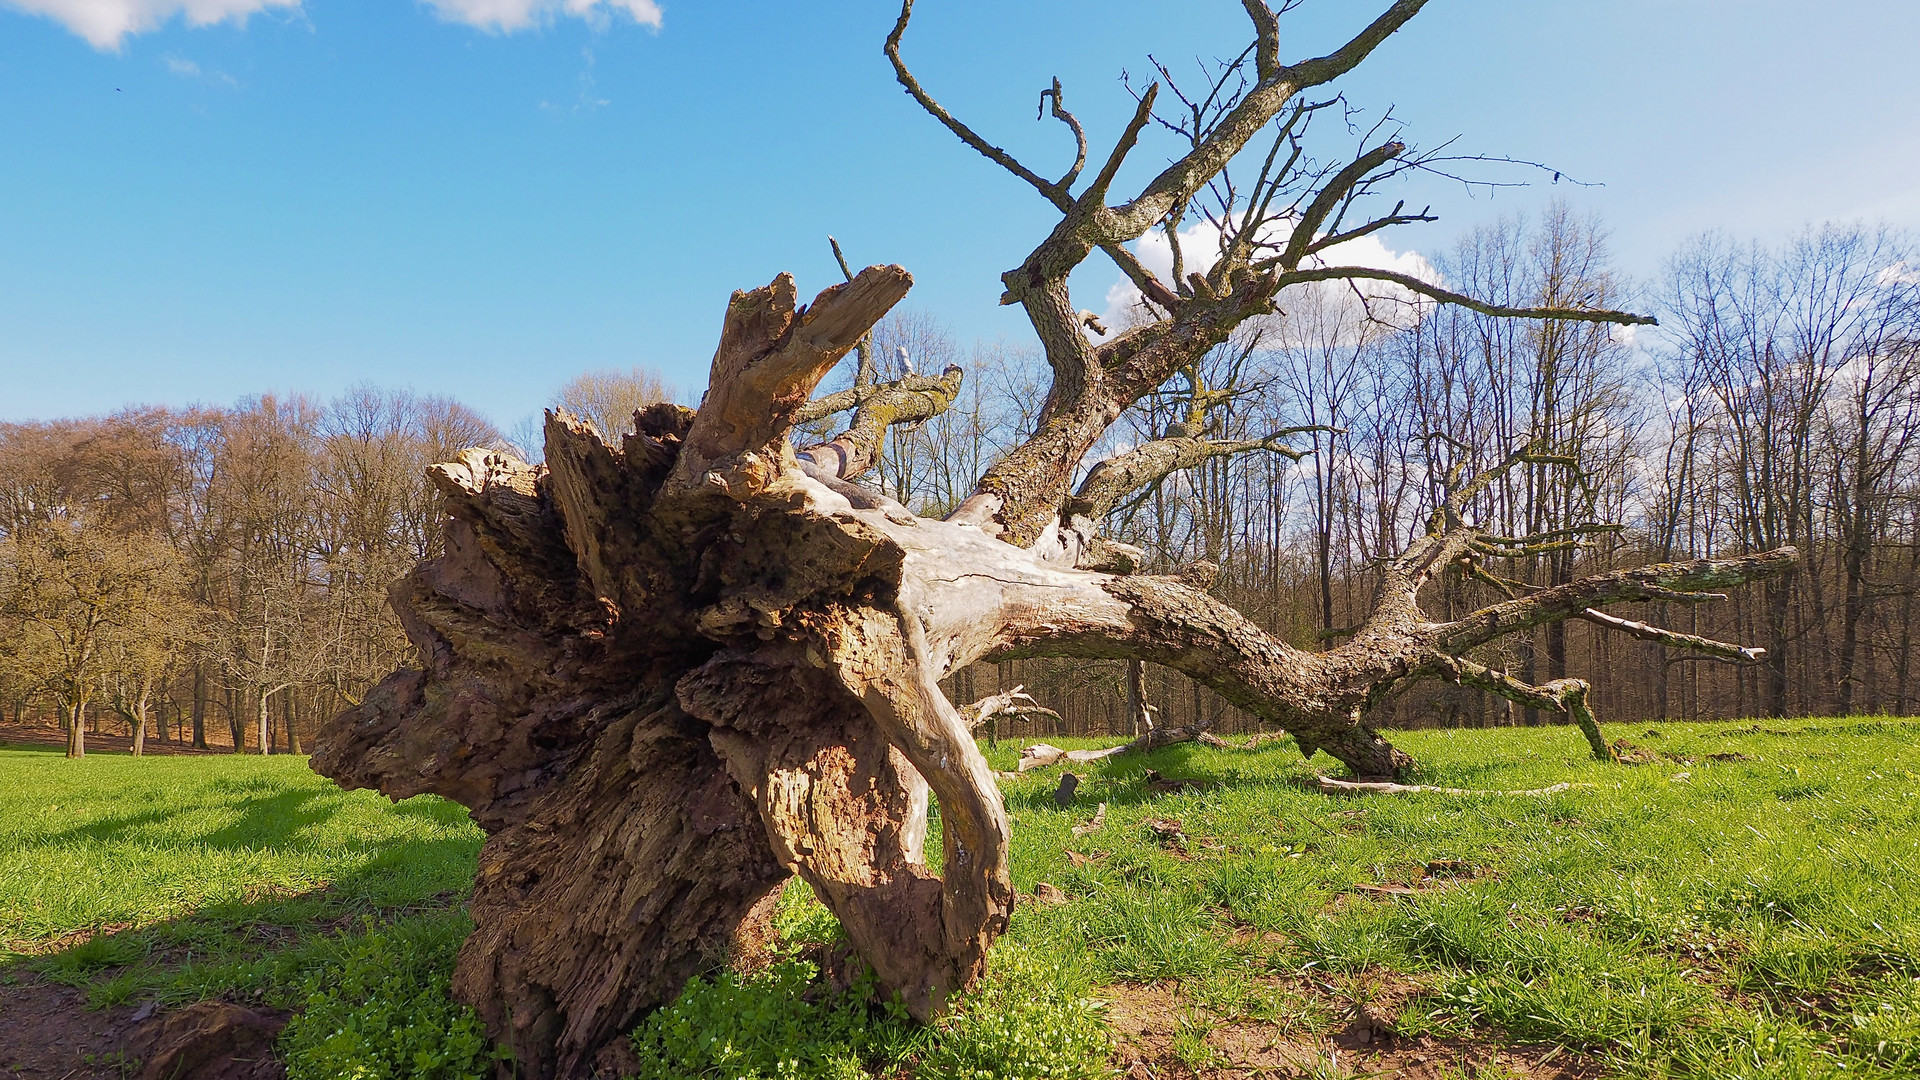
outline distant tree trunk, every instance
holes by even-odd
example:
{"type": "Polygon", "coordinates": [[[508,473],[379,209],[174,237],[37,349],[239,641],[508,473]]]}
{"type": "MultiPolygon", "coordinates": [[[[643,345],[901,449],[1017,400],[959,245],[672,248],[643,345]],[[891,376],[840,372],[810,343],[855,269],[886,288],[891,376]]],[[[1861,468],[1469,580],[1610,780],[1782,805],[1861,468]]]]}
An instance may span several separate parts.
{"type": "Polygon", "coordinates": [[[1764,685],[1763,706],[1768,717],[1786,717],[1789,687],[1788,654],[1793,583],[1792,577],[1780,577],[1768,581],[1763,587],[1768,617],[1769,644],[1763,670],[1764,685]]]}
{"type": "Polygon", "coordinates": [[[193,697],[192,708],[192,737],[191,744],[194,749],[209,750],[206,734],[207,688],[204,668],[197,662],[194,666],[192,690],[193,697]]]}
{"type": "Polygon", "coordinates": [[[244,752],[246,744],[245,738],[248,724],[247,705],[244,694],[230,687],[225,690],[223,696],[233,754],[240,754],[244,752]]]}
{"type": "Polygon", "coordinates": [[[269,714],[270,694],[264,688],[258,692],[257,731],[259,742],[259,754],[263,757],[272,753],[272,740],[269,728],[270,722],[269,714]]]}
{"type": "Polygon", "coordinates": [[[295,755],[303,753],[296,728],[297,706],[298,695],[289,691],[284,703],[283,723],[285,728],[286,740],[288,752],[295,755]]]}
{"type": "Polygon", "coordinates": [[[71,708],[67,726],[68,737],[66,755],[70,758],[81,758],[85,756],[85,738],[86,734],[85,715],[85,699],[76,698],[71,708]]]}
{"type": "Polygon", "coordinates": [[[131,751],[134,756],[143,756],[148,718],[148,705],[151,685],[144,683],[134,704],[134,720],[131,751]]]}
{"type": "Polygon", "coordinates": [[[1143,661],[1134,660],[1127,663],[1127,688],[1128,734],[1137,736],[1150,728],[1153,722],[1146,709],[1145,678],[1145,666],[1143,661]]]}

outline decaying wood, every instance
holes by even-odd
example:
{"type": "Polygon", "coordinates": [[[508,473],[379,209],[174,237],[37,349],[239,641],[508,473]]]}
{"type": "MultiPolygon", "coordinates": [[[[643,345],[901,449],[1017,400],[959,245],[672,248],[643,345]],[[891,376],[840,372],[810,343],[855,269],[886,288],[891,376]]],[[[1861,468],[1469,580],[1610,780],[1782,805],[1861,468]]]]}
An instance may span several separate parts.
{"type": "Polygon", "coordinates": [[[1441,794],[1455,796],[1545,796],[1581,788],[1592,788],[1597,785],[1587,783],[1559,783],[1538,789],[1512,790],[1474,790],[1422,785],[1411,785],[1387,782],[1364,782],[1348,781],[1320,775],[1317,779],[1321,791],[1331,794],[1441,794]]]}
{"type": "Polygon", "coordinates": [[[1106,819],[1108,804],[1102,801],[1099,805],[1094,815],[1085,823],[1072,826],[1071,831],[1074,836],[1078,837],[1087,835],[1104,827],[1106,819]]]}
{"type": "MultiPolygon", "coordinates": [[[[1592,720],[1577,679],[1534,688],[1472,661],[1470,651],[1505,634],[1572,617],[1710,652],[1736,649],[1597,614],[1609,604],[1696,596],[1792,568],[1792,550],[1603,573],[1439,622],[1420,610],[1420,589],[1442,571],[1553,539],[1492,537],[1468,523],[1468,502],[1506,468],[1546,460],[1530,445],[1477,477],[1450,475],[1427,534],[1385,565],[1376,610],[1340,647],[1312,653],[1282,642],[1207,592],[1213,567],[1139,575],[1145,553],[1099,536],[1099,521],[1126,493],[1219,454],[1290,451],[1282,433],[1247,443],[1213,439],[1197,362],[1288,285],[1328,271],[1314,260],[1332,244],[1420,214],[1345,221],[1352,200],[1406,151],[1391,141],[1299,182],[1292,200],[1241,218],[1212,266],[1160,283],[1125,246],[1178,215],[1259,132],[1312,114],[1303,92],[1349,71],[1424,4],[1400,0],[1337,51],[1291,65],[1280,63],[1276,13],[1252,0],[1251,85],[1190,131],[1193,146],[1128,199],[1109,201],[1122,164],[1154,117],[1152,87],[1092,179],[1081,180],[1086,134],[1052,89],[1053,111],[1081,145],[1075,167],[1057,182],[1031,172],[939,107],[900,59],[909,2],[886,45],[901,83],[941,124],[1036,188],[1062,215],[1057,228],[1002,284],[1034,325],[1055,376],[1032,436],[998,460],[948,520],[931,520],[853,481],[870,467],[889,424],[924,421],[953,403],[961,372],[876,383],[869,356],[848,393],[813,401],[818,383],[910,288],[900,266],[872,266],[801,305],[791,276],[730,298],[701,407],[648,406],[615,446],[567,414],[547,416],[544,467],[476,449],[429,471],[446,507],[442,550],[395,585],[390,596],[423,666],[395,673],[318,735],[312,767],[347,787],[372,787],[396,799],[429,792],[463,803],[486,833],[455,985],[532,1080],[588,1076],[596,1053],[699,972],[763,944],[774,890],[798,874],[833,911],[883,987],[924,1020],[977,978],[1012,909],[1007,810],[972,731],[988,714],[1038,706],[1017,692],[961,710],[938,683],[976,662],[1031,655],[1138,661],[1174,669],[1362,777],[1398,777],[1412,762],[1363,722],[1369,708],[1423,678],[1457,679],[1592,720]],[[1120,265],[1158,317],[1094,343],[1066,281],[1096,248],[1120,265]],[[1185,370],[1192,407],[1184,423],[1072,481],[1113,420],[1185,370]],[[847,429],[825,444],[791,447],[794,424],[851,410],[847,429]],[[942,873],[931,871],[925,851],[930,798],[941,804],[942,873]]],[[[1085,761],[1204,736],[1206,726],[1152,729],[1106,752],[1031,746],[1020,761],[1085,761]]],[[[1500,314],[1632,322],[1628,313],[1478,307],[1500,314]]]]}
{"type": "Polygon", "coordinates": [[[1011,690],[986,697],[961,708],[962,713],[968,717],[971,729],[977,731],[991,720],[1003,716],[1018,718],[1046,718],[1058,721],[1062,718],[1057,711],[1039,705],[1036,700],[1024,691],[1024,686],[1015,686],[1011,690]]]}

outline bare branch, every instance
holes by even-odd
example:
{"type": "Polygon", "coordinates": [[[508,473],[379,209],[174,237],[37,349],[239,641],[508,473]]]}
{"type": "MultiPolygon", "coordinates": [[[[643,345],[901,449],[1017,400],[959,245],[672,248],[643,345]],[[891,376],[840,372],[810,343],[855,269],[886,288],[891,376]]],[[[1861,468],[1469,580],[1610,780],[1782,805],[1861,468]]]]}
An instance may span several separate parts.
{"type": "Polygon", "coordinates": [[[1434,300],[1463,307],[1481,314],[1497,317],[1531,319],[1548,319],[1629,325],[1659,325],[1655,317],[1602,309],[1574,308],[1523,308],[1492,304],[1436,286],[1411,275],[1369,267],[1339,266],[1286,271],[1278,278],[1281,286],[1317,281],[1365,279],[1390,282],[1434,300]]]}
{"type": "Polygon", "coordinates": [[[1170,474],[1195,467],[1210,459],[1257,451],[1274,452],[1295,461],[1311,454],[1312,450],[1295,450],[1284,440],[1304,432],[1327,429],[1316,426],[1283,429],[1261,439],[1221,440],[1181,436],[1154,440],[1099,462],[1090,470],[1068,505],[1069,516],[1100,520],[1129,494],[1158,482],[1170,474]]]}
{"type": "Polygon", "coordinates": [[[1396,139],[1361,155],[1341,170],[1322,189],[1302,214],[1293,231],[1288,247],[1278,258],[1278,266],[1284,271],[1292,271],[1307,254],[1321,227],[1333,210],[1364,177],[1405,151],[1406,145],[1396,139]]]}
{"type": "Polygon", "coordinates": [[[1075,116],[1064,109],[1062,83],[1056,76],[1050,89],[1041,91],[1041,116],[1044,117],[1047,98],[1052,97],[1052,115],[1067,125],[1074,136],[1076,144],[1076,155],[1073,165],[1055,186],[1062,191],[1069,191],[1086,163],[1087,141],[1083,128],[1075,116]]]}
{"type": "Polygon", "coordinates": [[[939,379],[915,377],[873,387],[858,405],[848,429],[828,442],[811,446],[796,453],[841,480],[851,480],[872,468],[882,439],[891,425],[922,422],[947,410],[960,392],[964,370],[955,365],[947,367],[939,379]]]}
{"type": "Polygon", "coordinates": [[[929,113],[969,146],[1032,186],[1063,211],[1071,207],[1073,201],[1064,187],[1045,179],[1023,165],[1002,149],[994,146],[952,115],[926,92],[904,64],[900,54],[900,42],[910,20],[914,0],[903,0],[901,11],[894,28],[886,40],[885,51],[895,70],[897,79],[910,95],[929,113]]]}
{"type": "Polygon", "coordinates": [[[1435,657],[1435,661],[1448,681],[1470,684],[1528,707],[1566,714],[1583,732],[1596,760],[1618,762],[1617,754],[1601,733],[1586,701],[1592,685],[1581,679],[1561,679],[1537,686],[1523,682],[1502,671],[1492,669],[1459,656],[1442,654],[1435,657]]]}
{"type": "MultiPolygon", "coordinates": [[[[854,381],[854,387],[870,386],[875,380],[875,367],[872,351],[872,328],[856,343],[857,366],[854,381]]],[[[836,239],[829,234],[830,246],[845,280],[851,282],[855,276],[836,239]]],[[[808,411],[803,409],[802,414],[796,418],[796,423],[803,423],[819,417],[804,415],[808,411]]]]}
{"type": "Polygon", "coordinates": [[[1758,662],[1766,656],[1767,650],[1763,648],[1742,646],[1669,630],[1644,623],[1625,619],[1587,607],[1574,617],[1628,634],[1639,639],[1685,649],[1728,661],[1749,663],[1758,662]]]}
{"type": "Polygon", "coordinates": [[[1601,573],[1543,590],[1528,597],[1491,605],[1438,628],[1438,639],[1447,650],[1456,654],[1493,639],[1527,628],[1580,615],[1583,611],[1613,603],[1665,599],[1664,593],[1696,593],[1743,584],[1793,570],[1800,559],[1795,548],[1783,547],[1772,551],[1726,559],[1703,559],[1688,563],[1661,564],[1601,573]]]}
{"type": "Polygon", "coordinates": [[[1157,96],[1158,83],[1149,86],[1139,99],[1134,114],[1094,180],[1078,200],[1084,205],[1104,201],[1105,196],[1126,157],[1137,143],[1140,134],[1152,117],[1152,108],[1157,96]]]}
{"type": "Polygon", "coordinates": [[[1112,239],[1133,240],[1163,218],[1176,205],[1183,204],[1242,150],[1248,141],[1300,91],[1332,81],[1355,67],[1376,47],[1423,8],[1427,0],[1400,0],[1334,53],[1290,66],[1277,66],[1277,26],[1255,14],[1262,39],[1256,51],[1263,72],[1259,84],[1247,93],[1194,148],[1159,174],[1136,199],[1114,211],[1112,239]]]}

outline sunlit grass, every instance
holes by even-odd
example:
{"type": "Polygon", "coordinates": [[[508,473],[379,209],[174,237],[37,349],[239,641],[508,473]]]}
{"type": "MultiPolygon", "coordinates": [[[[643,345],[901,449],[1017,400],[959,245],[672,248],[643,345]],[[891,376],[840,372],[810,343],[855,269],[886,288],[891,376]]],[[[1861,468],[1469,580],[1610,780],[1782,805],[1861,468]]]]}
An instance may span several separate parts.
{"type": "MultiPolygon", "coordinates": [[[[1086,769],[1074,808],[1061,810],[1051,798],[1058,769],[1005,782],[1016,831],[1013,875],[1024,892],[1043,879],[1067,891],[1071,904],[1021,910],[1010,937],[1077,962],[1099,978],[1209,980],[1367,972],[1414,980],[1429,989],[1400,1013],[1401,1030],[1557,1043],[1602,1056],[1626,1073],[1777,1076],[1905,1072],[1920,1060],[1920,855],[1920,726],[1896,721],[1811,721],[1614,728],[1654,754],[1653,764],[1610,767],[1587,759],[1577,734],[1561,728],[1404,733],[1395,740],[1423,763],[1423,782],[1470,789],[1533,789],[1564,781],[1594,786],[1545,797],[1429,795],[1329,799],[1308,782],[1328,761],[1306,762],[1286,743],[1243,752],[1181,745],[1146,758],[1108,760],[1086,769]],[[1146,768],[1205,784],[1197,790],[1154,797],[1139,777],[1146,768]],[[1173,851],[1143,821],[1176,818],[1191,842],[1173,851]],[[1106,827],[1076,839],[1069,828],[1108,802],[1106,827]],[[1411,896],[1353,890],[1354,885],[1417,885],[1411,896]]],[[[997,768],[1012,768],[1013,743],[991,753],[997,768]]]]}
{"type": "Polygon", "coordinates": [[[456,906],[469,889],[481,835],[457,805],[429,797],[394,805],[372,792],[346,792],[308,770],[304,757],[93,757],[71,762],[55,752],[0,750],[0,950],[55,976],[92,985],[96,1002],[113,1002],[146,990],[189,999],[228,983],[294,946],[306,946],[370,914],[388,918],[410,909],[456,906]]]}
{"type": "MultiPolygon", "coordinates": [[[[1403,988],[1392,1009],[1400,1033],[1565,1045],[1622,1074],[1775,1077],[1920,1074],[1920,724],[1864,719],[1615,727],[1654,759],[1636,767],[1591,762],[1577,733],[1562,728],[1400,733],[1428,783],[1487,791],[1587,784],[1556,795],[1327,797],[1310,780],[1332,763],[1303,761],[1289,741],[1240,752],[1187,745],[1086,767],[1074,806],[1056,806],[1057,768],[1002,781],[1014,827],[1013,878],[1024,897],[1045,881],[1067,894],[1064,905],[1021,904],[995,957],[995,977],[936,1037],[841,1020],[833,1030],[866,1031],[859,1046],[808,1045],[817,1061],[930,1062],[991,1076],[1065,1067],[1041,1029],[1071,1029],[1084,1076],[1105,1067],[1086,1004],[1128,983],[1170,986],[1179,1004],[1170,1053],[1198,1067],[1211,1060],[1207,1034],[1222,1022],[1267,1024],[1277,1037],[1312,1041],[1337,1029],[1351,1003],[1385,984],[1403,988]],[[1201,783],[1193,790],[1158,795],[1142,780],[1145,769],[1201,783]],[[1074,837],[1102,801],[1109,805],[1103,828],[1074,837]],[[1147,822],[1173,819],[1186,839],[1173,844],[1147,822]]],[[[0,750],[0,939],[19,956],[0,964],[87,985],[96,1003],[222,995],[300,1005],[299,988],[364,950],[369,925],[396,921],[435,942],[457,939],[480,836],[457,806],[428,798],[394,806],[368,792],[342,793],[294,758],[98,758],[72,763],[54,754],[0,750]]],[[[792,986],[775,979],[706,992],[686,1013],[736,1024],[741,1007],[809,1031],[808,1009],[882,1008],[792,986]]],[[[803,889],[794,888],[783,924],[796,951],[831,941],[837,927],[803,889]]],[[[996,769],[1012,769],[1017,742],[989,750],[996,769]]]]}

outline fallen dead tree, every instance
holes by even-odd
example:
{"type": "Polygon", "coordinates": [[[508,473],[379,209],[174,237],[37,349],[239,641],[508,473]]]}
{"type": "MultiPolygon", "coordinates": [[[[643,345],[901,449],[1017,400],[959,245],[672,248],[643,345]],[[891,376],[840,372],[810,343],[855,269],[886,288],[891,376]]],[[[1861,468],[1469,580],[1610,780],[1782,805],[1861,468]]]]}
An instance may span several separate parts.
{"type": "MultiPolygon", "coordinates": [[[[965,665],[1001,657],[1052,656],[1141,660],[1177,670],[1363,777],[1400,775],[1411,760],[1361,721],[1369,707],[1424,678],[1453,680],[1584,711],[1584,682],[1528,686],[1470,660],[1469,652],[1504,635],[1625,602],[1693,597],[1791,567],[1791,550],[1599,574],[1442,621],[1422,612],[1418,594],[1442,570],[1582,536],[1498,537],[1470,523],[1475,494],[1507,468],[1550,461],[1529,444],[1485,471],[1445,475],[1427,534],[1385,565],[1375,611],[1344,645],[1316,654],[1287,645],[1206,592],[1207,574],[1140,575],[1141,552],[1100,536],[1099,523],[1125,494],[1222,454],[1291,453],[1285,430],[1254,440],[1216,438],[1217,393],[1198,378],[1198,361],[1292,284],[1385,279],[1422,296],[1504,317],[1646,322],[1614,310],[1506,308],[1371,268],[1328,265],[1318,255],[1342,240],[1423,216],[1392,211],[1360,221],[1356,204],[1408,149],[1382,141],[1335,168],[1311,169],[1286,152],[1318,106],[1307,93],[1352,69],[1423,6],[1399,0],[1337,51],[1282,64],[1275,11],[1247,0],[1256,41],[1222,78],[1248,84],[1170,122],[1192,144],[1132,196],[1111,191],[1122,165],[1154,117],[1154,87],[1090,178],[1084,131],[1053,88],[1052,112],[1076,137],[1077,163],[1058,181],[1030,171],[938,106],[900,59],[909,3],[886,44],[900,82],[942,125],[1038,191],[1061,215],[1055,229],[1003,283],[1042,341],[1055,377],[1030,437],[997,461],[946,520],[927,519],[860,485],[890,424],[919,422],[950,406],[963,373],[877,382],[867,361],[853,394],[812,403],[814,389],[912,285],[900,266],[871,266],[803,303],[790,276],[731,297],[701,407],[649,406],[623,434],[549,414],[543,467],[475,449],[429,472],[445,503],[444,549],[394,586],[391,597],[424,666],[396,672],[317,736],[313,768],[343,784],[402,798],[428,791],[465,804],[486,834],[454,984],[532,1079],[589,1076],[598,1053],[698,972],[761,941],[776,889],[797,873],[833,911],[883,987],[926,1019],[978,976],[1012,909],[1006,810],[967,713],[946,698],[938,682],[965,665]],[[1274,134],[1268,169],[1229,223],[1214,261],[1162,282],[1125,245],[1179,218],[1262,132],[1274,134]],[[1103,340],[1069,295],[1068,276],[1097,249],[1139,286],[1153,317],[1103,340]],[[1141,398],[1172,386],[1187,396],[1187,420],[1073,478],[1112,422],[1141,398]],[[845,432],[796,451],[788,436],[800,418],[851,409],[845,432]],[[931,872],[924,850],[930,794],[942,807],[943,873],[931,872]]],[[[1702,644],[1646,627],[1669,644],[1702,644]]],[[[1144,745],[1184,736],[1159,728],[1144,745]]]]}

